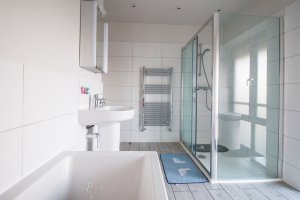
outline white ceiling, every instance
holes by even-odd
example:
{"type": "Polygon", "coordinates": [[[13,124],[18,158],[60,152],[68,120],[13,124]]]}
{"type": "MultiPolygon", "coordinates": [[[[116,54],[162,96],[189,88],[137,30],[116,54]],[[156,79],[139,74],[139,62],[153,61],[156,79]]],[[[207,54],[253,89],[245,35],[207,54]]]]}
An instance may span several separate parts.
{"type": "Polygon", "coordinates": [[[256,15],[267,16],[272,15],[295,0],[105,0],[104,4],[107,14],[105,20],[109,22],[138,23],[166,24],[187,25],[201,25],[219,8],[223,13],[256,15]],[[131,8],[130,4],[136,4],[135,8],[131,8]],[[181,6],[181,10],[176,9],[177,6],[181,6]]]}

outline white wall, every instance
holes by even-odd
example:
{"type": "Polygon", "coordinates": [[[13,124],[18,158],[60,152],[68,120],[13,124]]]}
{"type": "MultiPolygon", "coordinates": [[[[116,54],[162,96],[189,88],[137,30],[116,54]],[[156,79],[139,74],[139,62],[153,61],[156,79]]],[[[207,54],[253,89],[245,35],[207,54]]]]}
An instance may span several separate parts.
{"type": "Polygon", "coordinates": [[[77,111],[79,107],[87,107],[88,95],[80,95],[80,86],[90,87],[93,92],[99,92],[100,88],[101,76],[90,73],[79,68],[79,33],[80,1],[68,0],[30,0],[26,1],[17,0],[13,1],[0,1],[0,25],[1,29],[0,46],[0,161],[0,193],[14,183],[63,150],[72,149],[80,143],[84,137],[85,130],[77,123],[77,111]]]}
{"type": "Polygon", "coordinates": [[[134,119],[121,124],[121,140],[129,142],[164,142],[179,141],[180,105],[181,63],[181,49],[184,44],[196,31],[198,27],[188,26],[161,25],[149,24],[134,24],[110,23],[109,28],[109,73],[104,75],[103,74],[104,94],[107,100],[107,104],[114,105],[131,105],[135,107],[136,113],[134,119]],[[141,132],[139,129],[139,107],[140,99],[139,95],[140,83],[140,71],[142,66],[156,68],[163,68],[174,67],[174,73],[173,78],[174,82],[173,93],[173,106],[174,110],[173,112],[174,124],[172,132],[168,132],[167,127],[146,127],[147,131],[141,132]]]}
{"type": "Polygon", "coordinates": [[[284,48],[284,116],[284,147],[283,178],[287,183],[296,188],[300,191],[300,159],[299,155],[300,147],[300,122],[300,95],[300,65],[299,67],[300,59],[300,11],[300,1],[296,1],[284,9],[284,18],[285,16],[284,25],[284,39],[285,43],[284,48]]]}

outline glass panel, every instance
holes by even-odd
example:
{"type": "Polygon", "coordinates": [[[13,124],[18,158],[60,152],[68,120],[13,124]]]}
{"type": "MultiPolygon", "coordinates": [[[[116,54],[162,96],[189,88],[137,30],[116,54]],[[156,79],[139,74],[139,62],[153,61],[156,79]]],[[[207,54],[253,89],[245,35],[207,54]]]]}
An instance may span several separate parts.
{"type": "Polygon", "coordinates": [[[197,81],[196,86],[197,90],[197,113],[196,136],[194,146],[194,152],[196,157],[202,164],[208,172],[210,172],[211,154],[211,125],[212,127],[211,119],[212,97],[212,93],[211,89],[212,85],[212,20],[210,20],[203,29],[199,32],[198,37],[198,51],[197,74],[197,81]]]}
{"type": "Polygon", "coordinates": [[[217,162],[218,166],[217,179],[255,179],[278,178],[279,120],[279,91],[280,87],[279,66],[279,18],[273,17],[264,17],[220,14],[220,42],[219,91],[219,97],[218,101],[219,107],[219,138],[218,142],[223,148],[218,150],[217,162]]]}
{"type": "Polygon", "coordinates": [[[195,45],[196,41],[197,40],[194,40],[184,48],[182,52],[182,104],[181,127],[181,139],[184,144],[189,148],[192,150],[192,138],[195,137],[192,133],[193,133],[195,128],[194,127],[195,119],[194,115],[195,111],[194,110],[195,108],[193,104],[194,78],[193,71],[195,70],[194,68],[193,70],[196,57],[195,45]]]}

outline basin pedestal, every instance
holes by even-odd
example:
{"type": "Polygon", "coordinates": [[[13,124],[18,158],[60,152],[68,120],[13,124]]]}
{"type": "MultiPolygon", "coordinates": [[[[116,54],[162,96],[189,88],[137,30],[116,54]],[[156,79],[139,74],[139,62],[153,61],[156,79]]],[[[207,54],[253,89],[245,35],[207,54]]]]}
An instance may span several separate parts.
{"type": "Polygon", "coordinates": [[[134,117],[135,111],[133,107],[129,106],[104,106],[106,107],[95,109],[87,109],[78,111],[78,119],[79,123],[83,126],[98,125],[99,132],[99,136],[97,135],[98,138],[97,143],[97,151],[120,151],[120,123],[131,119],[134,117]]]}
{"type": "Polygon", "coordinates": [[[100,123],[98,126],[98,132],[100,136],[99,141],[99,151],[119,151],[120,149],[120,123],[116,123],[118,122],[114,123],[100,123]]]}

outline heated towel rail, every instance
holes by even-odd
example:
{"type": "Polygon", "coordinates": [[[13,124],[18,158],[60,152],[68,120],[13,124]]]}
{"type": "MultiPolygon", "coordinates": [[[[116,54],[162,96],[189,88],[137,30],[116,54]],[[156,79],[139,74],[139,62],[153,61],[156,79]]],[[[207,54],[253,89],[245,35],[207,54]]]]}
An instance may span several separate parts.
{"type": "Polygon", "coordinates": [[[172,129],[172,89],[173,79],[172,81],[173,73],[173,67],[164,69],[156,68],[149,68],[143,67],[141,74],[141,86],[140,95],[141,99],[140,106],[140,130],[142,131],[146,130],[145,126],[167,126],[169,131],[173,130],[172,129]]]}

